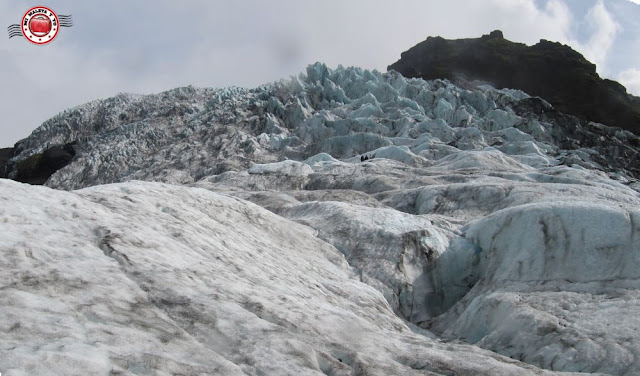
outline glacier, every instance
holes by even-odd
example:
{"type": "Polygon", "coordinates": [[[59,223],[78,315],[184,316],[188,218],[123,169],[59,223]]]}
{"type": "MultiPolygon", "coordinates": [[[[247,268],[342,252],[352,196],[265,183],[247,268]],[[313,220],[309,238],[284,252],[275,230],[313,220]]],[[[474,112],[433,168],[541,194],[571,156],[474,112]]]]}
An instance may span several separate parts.
{"type": "Polygon", "coordinates": [[[245,200],[203,189],[147,182],[133,182],[99,186],[68,192],[28,186],[4,180],[0,182],[1,201],[12,200],[12,205],[2,205],[3,236],[0,244],[3,287],[0,297],[2,330],[0,368],[8,375],[158,374],[219,375],[272,374],[282,375],[423,374],[494,375],[541,374],[536,368],[463,343],[445,343],[410,330],[404,321],[395,314],[380,292],[359,280],[338,249],[317,237],[314,229],[290,221],[245,200]]]}
{"type": "Polygon", "coordinates": [[[41,188],[0,179],[0,251],[3,255],[1,372],[11,375],[56,373],[55,366],[66,374],[265,374],[388,375],[392,374],[501,375],[571,372],[640,376],[639,311],[640,271],[640,183],[636,160],[640,139],[633,133],[559,113],[548,102],[520,91],[473,84],[459,87],[446,80],[426,81],[352,67],[331,69],[318,62],[296,77],[251,89],[180,88],[155,95],[120,95],[69,109],[50,119],[17,145],[13,166],[52,147],[75,142],[76,155],[68,165],[54,173],[41,188]]]}

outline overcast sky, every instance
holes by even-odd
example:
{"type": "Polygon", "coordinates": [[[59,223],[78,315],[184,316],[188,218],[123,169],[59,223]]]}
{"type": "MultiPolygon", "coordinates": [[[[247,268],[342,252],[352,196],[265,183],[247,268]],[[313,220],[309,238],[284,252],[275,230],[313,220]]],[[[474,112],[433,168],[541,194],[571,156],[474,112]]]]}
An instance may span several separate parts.
{"type": "Polygon", "coordinates": [[[478,37],[495,29],[501,29],[507,39],[530,44],[546,39],[569,44],[597,65],[601,76],[621,81],[633,93],[640,95],[640,6],[627,0],[346,0],[120,0],[97,1],[77,0],[52,0],[44,1],[0,0],[0,23],[4,31],[9,25],[19,23],[25,11],[35,5],[47,6],[59,14],[72,14],[75,25],[71,28],[63,28],[53,42],[45,46],[30,45],[24,38],[0,36],[0,147],[11,146],[56,113],[91,100],[112,96],[120,92],[154,93],[180,86],[219,87],[230,85],[252,87],[300,72],[310,63],[321,61],[332,67],[354,65],[383,71],[400,57],[400,53],[430,36],[440,35],[446,38],[478,37]]]}

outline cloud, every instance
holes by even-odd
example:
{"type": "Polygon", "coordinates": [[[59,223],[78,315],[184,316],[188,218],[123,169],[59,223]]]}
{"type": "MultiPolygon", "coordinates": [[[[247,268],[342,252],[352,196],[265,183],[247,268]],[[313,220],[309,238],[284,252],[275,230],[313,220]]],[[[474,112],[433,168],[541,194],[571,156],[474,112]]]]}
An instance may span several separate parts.
{"type": "Polygon", "coordinates": [[[623,84],[627,89],[629,93],[640,96],[640,69],[631,68],[624,71],[619,74],[618,78],[619,82],[623,84]]]}
{"type": "Polygon", "coordinates": [[[612,46],[617,36],[622,30],[620,26],[605,6],[602,0],[599,0],[589,11],[586,18],[587,25],[591,30],[591,36],[586,43],[572,42],[583,54],[586,58],[597,65],[598,72],[606,74],[609,73],[607,69],[607,60],[612,46]]]}
{"type": "Polygon", "coordinates": [[[557,0],[548,0],[543,6],[539,7],[534,0],[492,0],[485,4],[486,10],[477,16],[496,22],[498,28],[504,32],[507,39],[530,44],[534,44],[543,39],[565,42],[569,40],[568,36],[572,20],[571,11],[563,1],[557,0]],[[494,13],[496,17],[491,17],[488,13],[494,13]]]}
{"type": "Polygon", "coordinates": [[[505,37],[530,44],[536,43],[540,39],[546,39],[567,44],[584,55],[589,60],[597,65],[598,72],[609,74],[607,63],[608,58],[616,39],[623,30],[602,0],[596,0],[583,19],[577,19],[564,0],[547,0],[543,3],[532,0],[492,0],[492,10],[497,11],[501,16],[497,19],[504,20],[501,25],[509,33],[505,37]]]}

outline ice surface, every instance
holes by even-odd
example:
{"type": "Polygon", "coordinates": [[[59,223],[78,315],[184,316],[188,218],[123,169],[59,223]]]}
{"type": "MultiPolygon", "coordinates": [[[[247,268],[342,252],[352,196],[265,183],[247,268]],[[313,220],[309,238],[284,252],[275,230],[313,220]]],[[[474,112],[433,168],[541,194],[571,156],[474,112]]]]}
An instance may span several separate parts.
{"type": "Polygon", "coordinates": [[[0,261],[2,265],[0,372],[8,374],[45,374],[58,366],[67,374],[251,374],[290,375],[415,374],[497,375],[546,374],[541,369],[640,376],[638,254],[639,175],[634,161],[640,139],[630,134],[558,113],[549,105],[520,91],[483,86],[469,91],[444,80],[426,81],[355,68],[330,69],[318,62],[296,77],[250,90],[182,88],[151,96],[122,95],[70,109],[46,122],[19,145],[18,162],[53,145],[78,141],[76,159],[53,175],[46,184],[63,192],[0,180],[0,261]]]}
{"type": "Polygon", "coordinates": [[[543,204],[529,204],[503,210],[470,224],[464,229],[466,238],[481,248],[477,268],[481,281],[449,314],[436,319],[436,326],[447,335],[455,335],[497,350],[502,353],[547,368],[586,372],[600,372],[621,375],[636,374],[640,366],[638,359],[640,347],[636,339],[639,322],[635,315],[627,317],[629,313],[638,309],[640,246],[638,222],[640,211],[584,202],[576,203],[555,202],[543,204]]]}
{"type": "MultiPolygon", "coordinates": [[[[534,368],[468,345],[443,343],[413,332],[392,311],[380,292],[356,279],[341,252],[316,237],[314,230],[287,220],[246,201],[201,189],[137,182],[95,187],[75,192],[65,192],[0,180],[0,201],[12,204],[0,206],[3,233],[0,242],[2,286],[0,317],[2,324],[0,368],[5,375],[59,374],[72,375],[103,374],[321,375],[325,374],[422,375],[427,370],[441,374],[476,375],[539,374],[534,368]]],[[[405,231],[407,226],[397,221],[395,231],[405,231]]]]}
{"type": "Polygon", "coordinates": [[[251,167],[248,171],[249,174],[275,174],[289,176],[306,176],[314,172],[307,164],[299,162],[287,160],[285,161],[267,164],[257,164],[251,167]]]}

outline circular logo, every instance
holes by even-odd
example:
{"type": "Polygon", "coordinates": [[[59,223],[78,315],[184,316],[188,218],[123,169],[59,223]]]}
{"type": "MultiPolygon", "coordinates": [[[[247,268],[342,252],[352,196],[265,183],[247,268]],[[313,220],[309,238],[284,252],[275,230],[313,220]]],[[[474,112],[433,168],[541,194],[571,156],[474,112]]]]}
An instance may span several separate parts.
{"type": "Polygon", "coordinates": [[[49,8],[38,6],[28,10],[23,17],[21,25],[22,32],[26,39],[33,43],[41,45],[51,42],[57,35],[59,28],[59,21],[57,15],[49,8]]]}

